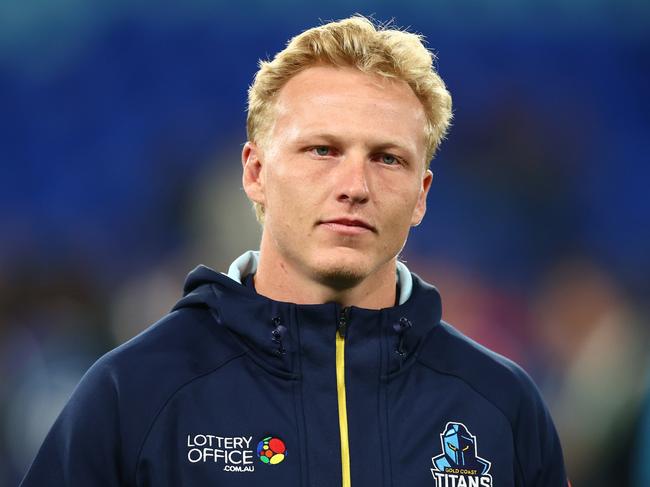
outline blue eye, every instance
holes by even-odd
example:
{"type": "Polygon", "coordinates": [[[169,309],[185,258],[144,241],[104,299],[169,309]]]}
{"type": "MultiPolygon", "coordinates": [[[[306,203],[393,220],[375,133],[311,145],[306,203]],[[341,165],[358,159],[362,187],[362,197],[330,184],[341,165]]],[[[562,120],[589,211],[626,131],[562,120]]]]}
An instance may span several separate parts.
{"type": "Polygon", "coordinates": [[[381,156],[381,160],[384,164],[393,165],[397,163],[398,163],[398,159],[394,156],[390,154],[382,154],[381,156]]]}
{"type": "Polygon", "coordinates": [[[330,148],[326,146],[318,146],[313,149],[318,156],[325,156],[329,155],[330,151],[330,148]]]}

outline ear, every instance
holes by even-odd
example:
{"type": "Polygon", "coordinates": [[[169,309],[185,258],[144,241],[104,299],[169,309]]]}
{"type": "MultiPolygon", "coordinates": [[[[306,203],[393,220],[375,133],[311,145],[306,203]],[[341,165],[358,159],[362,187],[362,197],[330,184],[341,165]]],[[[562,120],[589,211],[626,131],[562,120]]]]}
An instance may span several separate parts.
{"type": "Polygon", "coordinates": [[[433,174],[431,170],[427,169],[424,173],[422,177],[420,192],[418,196],[418,199],[411,218],[411,226],[418,226],[421,222],[426,212],[426,200],[433,178],[433,174]]]}
{"type": "Polygon", "coordinates": [[[263,164],[261,159],[262,155],[260,148],[253,142],[249,141],[244,144],[242,151],[242,161],[243,169],[242,182],[244,190],[251,201],[264,205],[265,201],[263,169],[263,164]]]}

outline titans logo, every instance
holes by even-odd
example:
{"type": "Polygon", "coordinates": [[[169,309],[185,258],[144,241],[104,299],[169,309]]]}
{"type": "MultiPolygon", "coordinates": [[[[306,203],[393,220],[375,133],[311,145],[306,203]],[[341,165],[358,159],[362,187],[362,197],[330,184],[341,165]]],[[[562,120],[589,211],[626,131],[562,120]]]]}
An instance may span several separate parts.
{"type": "Polygon", "coordinates": [[[434,468],[430,469],[438,487],[492,487],[492,478],[488,473],[491,467],[491,463],[477,455],[477,444],[476,437],[471,434],[464,424],[456,422],[449,422],[440,436],[442,448],[442,453],[432,458],[434,468]]]}

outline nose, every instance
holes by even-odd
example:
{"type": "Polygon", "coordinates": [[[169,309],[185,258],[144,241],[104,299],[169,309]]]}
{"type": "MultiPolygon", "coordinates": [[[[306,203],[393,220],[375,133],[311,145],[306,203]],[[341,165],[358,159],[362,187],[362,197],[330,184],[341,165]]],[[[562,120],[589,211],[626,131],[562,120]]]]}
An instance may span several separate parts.
{"type": "Polygon", "coordinates": [[[369,198],[368,171],[369,168],[365,156],[352,154],[343,159],[338,166],[338,171],[336,183],[337,185],[337,201],[352,204],[362,204],[367,202],[369,198]]]}

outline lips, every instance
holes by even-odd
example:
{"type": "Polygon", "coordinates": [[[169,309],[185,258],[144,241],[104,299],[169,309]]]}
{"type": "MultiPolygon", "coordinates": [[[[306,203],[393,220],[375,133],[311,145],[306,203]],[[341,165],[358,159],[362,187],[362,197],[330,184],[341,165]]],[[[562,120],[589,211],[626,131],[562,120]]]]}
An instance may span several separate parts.
{"type": "Polygon", "coordinates": [[[335,229],[356,231],[367,230],[374,232],[376,231],[375,227],[370,224],[364,220],[355,218],[347,218],[338,218],[330,219],[320,222],[323,224],[335,229]]]}

